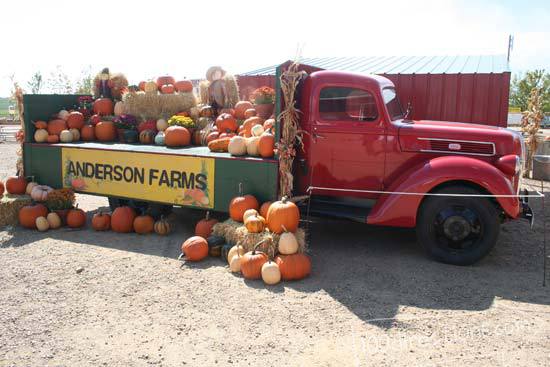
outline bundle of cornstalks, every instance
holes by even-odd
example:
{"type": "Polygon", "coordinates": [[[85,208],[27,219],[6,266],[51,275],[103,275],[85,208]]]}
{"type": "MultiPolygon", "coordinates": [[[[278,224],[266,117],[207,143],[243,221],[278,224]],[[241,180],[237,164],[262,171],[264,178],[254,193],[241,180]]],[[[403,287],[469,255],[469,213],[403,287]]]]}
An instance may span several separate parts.
{"type": "Polygon", "coordinates": [[[300,111],[295,107],[295,95],[298,84],[304,73],[298,70],[299,64],[295,61],[280,75],[280,83],[285,109],[278,115],[278,123],[282,128],[281,138],[277,145],[279,157],[279,174],[280,197],[292,197],[293,181],[292,169],[293,161],[296,155],[296,145],[302,146],[302,132],[299,128],[299,115],[300,111]]]}
{"type": "Polygon", "coordinates": [[[528,102],[528,107],[527,111],[522,112],[521,127],[522,132],[526,137],[525,141],[527,148],[526,166],[524,176],[529,178],[529,174],[532,169],[532,164],[533,158],[537,150],[538,144],[537,134],[538,134],[544,115],[542,108],[542,98],[537,87],[532,89],[528,102]]]}
{"type": "MultiPolygon", "coordinates": [[[[224,237],[227,242],[231,244],[239,244],[249,251],[253,250],[258,243],[262,242],[256,249],[270,254],[272,253],[277,254],[278,244],[280,237],[280,235],[266,231],[259,233],[250,233],[242,223],[229,219],[213,226],[213,235],[224,237]]],[[[305,239],[305,231],[300,228],[294,233],[299,245],[298,252],[302,253],[306,251],[307,247],[305,239]]]]}
{"type": "Polygon", "coordinates": [[[198,104],[193,92],[174,94],[161,94],[137,92],[129,92],[123,95],[124,109],[125,113],[136,116],[142,120],[149,120],[161,118],[167,119],[180,112],[189,111],[198,104]]]}

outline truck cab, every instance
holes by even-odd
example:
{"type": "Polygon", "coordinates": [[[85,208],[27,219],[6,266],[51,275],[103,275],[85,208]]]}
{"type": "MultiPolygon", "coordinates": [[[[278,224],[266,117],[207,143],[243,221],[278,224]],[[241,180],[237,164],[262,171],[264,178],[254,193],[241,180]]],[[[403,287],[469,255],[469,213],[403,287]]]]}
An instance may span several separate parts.
{"type": "Polygon", "coordinates": [[[461,265],[471,264],[489,252],[496,242],[501,221],[530,215],[530,209],[518,197],[524,149],[521,135],[503,128],[455,122],[410,120],[402,107],[392,82],[384,77],[333,71],[315,71],[302,80],[298,104],[300,109],[304,148],[298,156],[296,172],[296,190],[303,194],[311,194],[310,209],[313,213],[343,217],[376,225],[416,228],[418,240],[430,255],[443,262],[461,265]]]}

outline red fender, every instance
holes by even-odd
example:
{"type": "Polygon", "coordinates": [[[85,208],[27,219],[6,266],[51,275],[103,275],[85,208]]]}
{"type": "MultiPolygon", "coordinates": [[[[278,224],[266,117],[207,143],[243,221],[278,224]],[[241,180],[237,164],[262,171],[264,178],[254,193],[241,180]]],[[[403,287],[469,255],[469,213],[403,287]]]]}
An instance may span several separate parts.
{"type": "MultiPolygon", "coordinates": [[[[484,161],[464,156],[441,156],[424,163],[406,172],[388,188],[387,192],[398,192],[427,193],[440,184],[451,181],[469,181],[484,188],[493,195],[515,195],[512,182],[502,172],[492,165],[484,161]]],[[[368,224],[404,227],[415,227],[418,209],[425,195],[414,195],[382,194],[366,219],[368,224]]],[[[520,203],[518,197],[497,197],[496,199],[506,214],[515,219],[520,213],[520,203]]]]}

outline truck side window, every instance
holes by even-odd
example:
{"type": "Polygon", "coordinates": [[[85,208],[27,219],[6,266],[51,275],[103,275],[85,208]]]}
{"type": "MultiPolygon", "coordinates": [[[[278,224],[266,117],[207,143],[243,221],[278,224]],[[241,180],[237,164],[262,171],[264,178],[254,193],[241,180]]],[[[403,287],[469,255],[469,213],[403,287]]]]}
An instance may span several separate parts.
{"type": "Polygon", "coordinates": [[[374,97],[370,92],[360,89],[345,87],[325,87],[320,91],[319,110],[319,116],[321,120],[334,121],[373,121],[378,118],[378,114],[376,104],[374,97]]]}

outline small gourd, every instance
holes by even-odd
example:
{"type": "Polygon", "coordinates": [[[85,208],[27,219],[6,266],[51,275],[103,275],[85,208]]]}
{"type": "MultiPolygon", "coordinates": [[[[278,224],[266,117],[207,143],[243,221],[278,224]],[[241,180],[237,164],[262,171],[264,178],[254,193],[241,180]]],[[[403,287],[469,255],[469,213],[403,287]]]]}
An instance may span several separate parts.
{"type": "Polygon", "coordinates": [[[26,187],[26,192],[24,192],[28,195],[31,195],[31,193],[34,187],[38,186],[38,183],[34,182],[29,182],[26,187]]]}
{"type": "Polygon", "coordinates": [[[246,251],[243,246],[239,245],[235,245],[230,249],[228,254],[227,257],[228,263],[232,264],[231,263],[232,258],[236,255],[240,256],[239,257],[245,254],[246,252],[246,251]]]}
{"type": "Polygon", "coordinates": [[[162,219],[157,220],[154,225],[154,230],[156,234],[161,235],[168,235],[171,231],[171,226],[169,222],[162,217],[160,218],[162,219]]]}
{"type": "Polygon", "coordinates": [[[290,255],[294,254],[298,251],[299,245],[295,235],[293,233],[289,232],[285,232],[281,234],[278,245],[278,252],[284,255],[290,255]]]}
{"type": "Polygon", "coordinates": [[[35,131],[34,138],[35,142],[39,143],[43,143],[47,141],[48,135],[48,133],[46,129],[39,129],[35,131]]]}
{"type": "Polygon", "coordinates": [[[161,145],[159,146],[165,145],[165,135],[163,131],[159,131],[156,135],[154,141],[156,145],[161,145]]]}
{"type": "Polygon", "coordinates": [[[60,110],[58,114],[58,118],[63,120],[66,121],[68,119],[69,113],[67,110],[63,109],[61,110],[60,110]]]}
{"type": "MultiPolygon", "coordinates": [[[[247,154],[251,156],[259,156],[258,144],[259,142],[260,137],[256,136],[251,137],[246,139],[246,144],[247,154]]],[[[257,125],[255,126],[259,126],[261,125],[257,125]]]]}
{"type": "Polygon", "coordinates": [[[243,215],[243,222],[246,222],[246,219],[251,216],[258,216],[259,214],[257,210],[255,209],[249,209],[245,211],[243,215]]]}
{"type": "Polygon", "coordinates": [[[265,219],[262,217],[258,215],[250,215],[245,221],[244,219],[244,224],[249,233],[260,233],[264,231],[265,227],[265,219]]]}
{"type": "Polygon", "coordinates": [[[41,216],[36,218],[35,223],[37,229],[42,232],[46,231],[50,228],[49,223],[45,217],[41,216]]]}
{"type": "Polygon", "coordinates": [[[265,284],[270,285],[274,285],[280,282],[281,278],[281,274],[278,264],[270,260],[262,265],[261,272],[261,277],[265,284]]]}
{"type": "Polygon", "coordinates": [[[238,254],[235,255],[237,256],[230,257],[229,264],[230,271],[234,273],[242,271],[241,270],[241,259],[242,255],[238,254]]]}
{"type": "Polygon", "coordinates": [[[80,130],[76,128],[72,128],[68,131],[70,131],[72,135],[72,141],[79,141],[80,139],[80,130]]]}
{"type": "Polygon", "coordinates": [[[230,139],[228,147],[228,152],[232,155],[237,156],[241,156],[246,154],[247,152],[247,148],[246,139],[243,137],[239,136],[235,136],[230,139]]]}
{"type": "Polygon", "coordinates": [[[57,213],[53,212],[52,212],[48,214],[46,218],[50,228],[53,229],[55,229],[60,228],[62,224],[61,219],[57,213]]]}
{"type": "Polygon", "coordinates": [[[258,137],[262,135],[264,133],[264,129],[263,126],[258,124],[259,125],[255,125],[251,128],[251,132],[254,137],[258,137]]]}
{"type": "Polygon", "coordinates": [[[166,120],[161,118],[162,119],[158,119],[156,123],[156,129],[159,131],[164,131],[168,128],[168,124],[166,120]]]}
{"type": "Polygon", "coordinates": [[[44,185],[37,185],[32,188],[31,193],[31,195],[30,193],[32,199],[38,202],[42,202],[46,200],[49,193],[53,190],[51,187],[44,185]]]}
{"type": "Polygon", "coordinates": [[[68,143],[72,142],[73,138],[73,134],[68,130],[62,130],[60,134],[60,141],[64,143],[68,143]]]}

